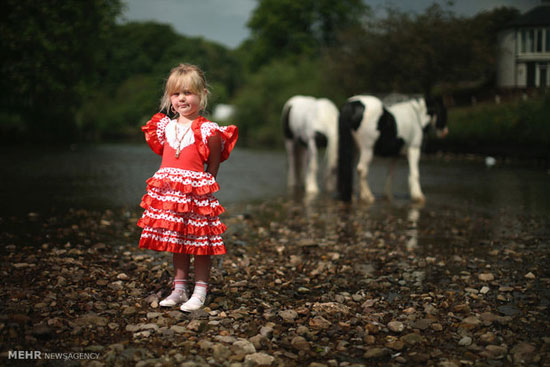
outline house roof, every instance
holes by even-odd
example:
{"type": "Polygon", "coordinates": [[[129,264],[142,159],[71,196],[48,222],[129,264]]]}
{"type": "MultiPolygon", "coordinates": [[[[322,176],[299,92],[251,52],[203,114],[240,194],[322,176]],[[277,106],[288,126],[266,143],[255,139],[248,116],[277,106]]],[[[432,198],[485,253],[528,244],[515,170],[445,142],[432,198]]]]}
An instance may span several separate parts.
{"type": "Polygon", "coordinates": [[[541,5],[536,7],[531,10],[520,16],[509,24],[508,26],[511,27],[539,26],[550,26],[550,5],[541,5]]]}

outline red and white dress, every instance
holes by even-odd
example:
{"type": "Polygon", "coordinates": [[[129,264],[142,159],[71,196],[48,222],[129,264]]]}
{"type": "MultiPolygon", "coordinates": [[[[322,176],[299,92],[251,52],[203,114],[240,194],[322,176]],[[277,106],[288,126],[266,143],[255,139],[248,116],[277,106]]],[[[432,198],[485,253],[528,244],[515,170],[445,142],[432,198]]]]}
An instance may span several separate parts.
{"type": "Polygon", "coordinates": [[[157,113],[142,128],[147,142],[153,151],[162,156],[161,168],[147,182],[147,193],[142,197],[141,205],[145,210],[137,225],[143,229],[138,247],[161,251],[199,255],[219,255],[227,253],[221,235],[227,229],[218,217],[225,210],[212,194],[220,189],[214,177],[203,169],[209,157],[208,138],[217,133],[221,136],[222,144],[221,162],[228,158],[238,138],[237,126],[221,126],[201,116],[193,121],[190,128],[181,141],[178,141],[176,120],[170,120],[165,114],[157,113]],[[179,144],[181,150],[179,157],[175,156],[179,144]]]}

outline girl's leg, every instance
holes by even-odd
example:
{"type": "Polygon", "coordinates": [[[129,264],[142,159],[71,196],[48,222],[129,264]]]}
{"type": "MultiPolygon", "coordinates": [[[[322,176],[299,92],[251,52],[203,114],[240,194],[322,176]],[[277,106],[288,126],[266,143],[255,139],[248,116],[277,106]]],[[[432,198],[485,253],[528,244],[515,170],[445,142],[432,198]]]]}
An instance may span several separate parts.
{"type": "Polygon", "coordinates": [[[190,257],[188,254],[184,254],[174,253],[173,256],[173,264],[175,272],[175,279],[186,279],[187,281],[190,267],[190,257]]]}
{"type": "Polygon", "coordinates": [[[159,305],[165,307],[170,307],[178,305],[188,300],[188,289],[187,285],[188,281],[189,267],[190,260],[189,255],[185,254],[181,254],[173,253],[173,262],[175,274],[174,283],[174,288],[171,294],[165,299],[160,302],[159,305]]]}
{"type": "Polygon", "coordinates": [[[190,256],[187,254],[178,254],[174,253],[173,260],[174,270],[175,268],[174,289],[182,291],[185,293],[185,298],[188,298],[189,286],[188,278],[189,280],[190,256]]]}
{"type": "Polygon", "coordinates": [[[210,274],[211,261],[211,257],[208,255],[196,255],[194,259],[195,273],[195,281],[200,281],[208,283],[210,274]]]}
{"type": "Polygon", "coordinates": [[[194,260],[195,268],[195,287],[192,295],[190,299],[185,303],[181,306],[181,310],[187,312],[196,310],[202,307],[205,301],[210,273],[211,259],[209,255],[196,255],[194,260]]]}

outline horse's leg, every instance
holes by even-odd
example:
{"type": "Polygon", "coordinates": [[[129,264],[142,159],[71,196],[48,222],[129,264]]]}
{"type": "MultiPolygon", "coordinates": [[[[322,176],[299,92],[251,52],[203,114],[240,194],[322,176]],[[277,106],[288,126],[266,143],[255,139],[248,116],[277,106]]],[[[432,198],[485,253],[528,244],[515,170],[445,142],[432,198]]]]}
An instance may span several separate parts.
{"type": "Polygon", "coordinates": [[[374,197],[369,187],[367,178],[368,174],[368,169],[373,157],[373,152],[372,148],[361,147],[359,161],[357,167],[358,174],[359,178],[359,193],[360,199],[368,203],[374,202],[374,197]]]}
{"type": "Polygon", "coordinates": [[[409,166],[409,187],[411,199],[416,202],[424,202],[425,200],[424,194],[422,193],[419,181],[419,170],[420,148],[418,147],[409,147],[407,151],[407,155],[409,166]]]}
{"type": "Polygon", "coordinates": [[[333,136],[329,135],[328,140],[327,147],[325,153],[325,170],[324,179],[326,191],[331,192],[336,190],[337,183],[338,169],[338,150],[333,146],[337,146],[337,136],[333,136]]]}
{"type": "Polygon", "coordinates": [[[395,166],[397,159],[392,157],[390,163],[388,167],[385,185],[385,194],[387,198],[390,202],[393,198],[392,186],[393,174],[395,166]]]}
{"type": "Polygon", "coordinates": [[[337,178],[337,168],[326,165],[326,172],[324,176],[325,184],[326,191],[330,192],[336,190],[337,178]]]}
{"type": "Polygon", "coordinates": [[[307,193],[318,193],[319,191],[317,180],[318,164],[317,149],[314,138],[308,141],[307,154],[307,170],[305,180],[305,188],[307,193]]]}
{"type": "Polygon", "coordinates": [[[307,152],[305,147],[300,142],[296,142],[295,147],[295,160],[296,164],[295,168],[295,172],[297,183],[301,188],[304,184],[304,171],[307,166],[306,158],[307,160],[307,152]]]}
{"type": "Polygon", "coordinates": [[[295,145],[296,145],[292,139],[285,139],[285,147],[287,155],[287,160],[288,164],[287,171],[287,186],[290,188],[295,187],[297,183],[296,180],[296,151],[295,145]]]}

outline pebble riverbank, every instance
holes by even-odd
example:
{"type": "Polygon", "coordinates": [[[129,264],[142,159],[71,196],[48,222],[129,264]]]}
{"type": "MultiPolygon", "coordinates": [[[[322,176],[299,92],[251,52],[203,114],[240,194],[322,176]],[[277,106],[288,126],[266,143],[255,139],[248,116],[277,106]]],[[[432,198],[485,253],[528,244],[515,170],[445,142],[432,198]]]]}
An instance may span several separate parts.
{"type": "Polygon", "coordinates": [[[207,304],[202,310],[189,314],[157,306],[171,282],[171,261],[168,255],[138,249],[139,228],[135,226],[140,210],[104,211],[72,210],[59,216],[30,213],[25,217],[2,217],[0,338],[1,365],[172,366],[307,366],[311,367],[392,366],[550,366],[550,235],[541,217],[508,217],[501,228],[494,229],[495,215],[448,208],[416,208],[408,204],[396,209],[388,204],[350,206],[332,201],[305,203],[283,198],[232,209],[221,217],[230,229],[225,236],[229,253],[215,262],[207,304]],[[75,353],[62,360],[16,359],[13,351],[31,351],[75,353]]]}

